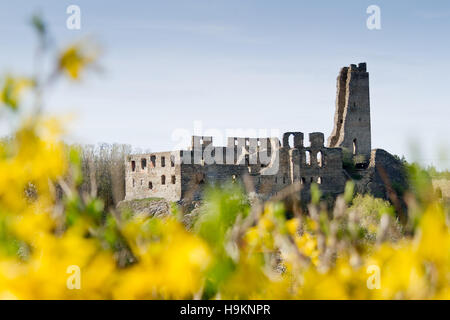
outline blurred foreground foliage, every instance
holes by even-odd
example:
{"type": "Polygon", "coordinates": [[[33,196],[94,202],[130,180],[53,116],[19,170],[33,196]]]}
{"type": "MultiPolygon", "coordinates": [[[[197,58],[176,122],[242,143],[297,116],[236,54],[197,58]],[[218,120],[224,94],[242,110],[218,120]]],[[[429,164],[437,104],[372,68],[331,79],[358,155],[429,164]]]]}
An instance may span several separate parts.
{"type": "MultiPolygon", "coordinates": [[[[410,173],[413,188],[404,194],[408,209],[408,221],[401,225],[390,203],[370,196],[354,195],[352,182],[348,184],[344,195],[338,197],[331,212],[320,201],[320,192],[315,184],[312,189],[312,201],[306,212],[296,212],[286,219],[286,210],[282,202],[249,203],[244,191],[236,183],[207,191],[203,209],[190,231],[181,224],[183,212],[174,207],[170,215],[160,218],[137,215],[120,216],[94,193],[83,190],[83,164],[80,149],[63,145],[64,124],[56,118],[44,115],[38,102],[31,115],[24,117],[11,137],[0,144],[0,299],[423,299],[450,299],[450,235],[448,207],[433,190],[430,182],[419,167],[411,166],[410,173]],[[73,281],[72,266],[80,268],[80,289],[72,289],[73,281]],[[379,287],[373,271],[379,270],[379,287]]],[[[39,102],[45,87],[42,79],[7,76],[1,82],[1,107],[10,109],[9,117],[16,117],[25,94],[30,94],[39,102]]],[[[94,60],[93,55],[83,56],[86,47],[75,44],[59,54],[59,59],[48,77],[77,79],[94,60]]],[[[45,26],[38,19],[34,25],[45,26]]],[[[38,32],[47,32],[43,26],[38,32]]]]}

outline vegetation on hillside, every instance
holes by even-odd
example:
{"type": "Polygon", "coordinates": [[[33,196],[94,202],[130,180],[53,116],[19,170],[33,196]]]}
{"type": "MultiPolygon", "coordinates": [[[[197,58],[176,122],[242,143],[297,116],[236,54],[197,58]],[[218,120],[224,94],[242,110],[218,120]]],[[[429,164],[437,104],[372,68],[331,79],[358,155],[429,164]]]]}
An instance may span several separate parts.
{"type": "Polygon", "coordinates": [[[118,205],[116,204],[125,198],[125,157],[131,153],[132,149],[130,145],[118,144],[111,144],[103,143],[96,146],[92,145],[82,145],[72,146],[80,154],[83,179],[81,186],[81,192],[89,193],[102,199],[107,209],[118,205]]]}

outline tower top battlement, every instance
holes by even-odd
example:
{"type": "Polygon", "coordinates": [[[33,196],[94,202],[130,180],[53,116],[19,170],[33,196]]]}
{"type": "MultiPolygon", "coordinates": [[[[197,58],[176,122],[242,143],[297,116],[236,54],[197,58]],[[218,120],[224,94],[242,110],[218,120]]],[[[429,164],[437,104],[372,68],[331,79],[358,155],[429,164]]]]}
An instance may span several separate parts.
{"type": "MultiPolygon", "coordinates": [[[[349,71],[362,72],[367,72],[367,65],[364,61],[363,63],[359,63],[358,65],[354,64],[351,64],[349,68],[351,70],[349,71]]],[[[346,66],[345,68],[347,68],[346,66]]]]}

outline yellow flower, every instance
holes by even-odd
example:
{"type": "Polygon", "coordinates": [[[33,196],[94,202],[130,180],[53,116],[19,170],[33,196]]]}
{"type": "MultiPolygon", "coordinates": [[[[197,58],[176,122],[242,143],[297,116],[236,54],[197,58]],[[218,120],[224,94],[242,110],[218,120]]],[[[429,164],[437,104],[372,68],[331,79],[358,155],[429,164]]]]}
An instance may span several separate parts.
{"type": "Polygon", "coordinates": [[[198,237],[186,231],[180,223],[171,218],[162,220],[156,219],[146,221],[142,216],[138,216],[124,227],[123,231],[139,260],[138,264],[123,271],[113,292],[114,298],[121,299],[191,298],[201,288],[203,273],[211,262],[211,254],[207,245],[198,237]]]}
{"type": "Polygon", "coordinates": [[[28,78],[22,77],[13,77],[9,75],[4,79],[3,86],[0,93],[0,101],[4,104],[12,109],[17,109],[20,103],[20,99],[25,90],[33,86],[35,82],[28,78]]]}
{"type": "Polygon", "coordinates": [[[289,220],[286,222],[286,227],[290,235],[296,235],[298,231],[300,223],[299,219],[298,218],[294,218],[289,220]]]}
{"type": "Polygon", "coordinates": [[[59,59],[58,66],[59,70],[66,72],[70,78],[75,79],[79,79],[81,71],[87,67],[93,64],[96,60],[98,56],[98,51],[93,44],[85,41],[71,46],[61,53],[59,59]]]}
{"type": "Polygon", "coordinates": [[[419,242],[419,249],[421,256],[435,262],[440,262],[444,264],[450,264],[450,232],[445,220],[445,214],[441,205],[437,204],[431,204],[426,210],[421,219],[419,227],[420,231],[418,238],[419,242]]]}
{"type": "Polygon", "coordinates": [[[304,254],[306,256],[310,258],[312,263],[317,266],[319,262],[319,257],[320,253],[317,247],[317,239],[309,233],[305,232],[301,235],[303,236],[298,236],[298,235],[294,237],[295,242],[300,252],[304,254]]]}

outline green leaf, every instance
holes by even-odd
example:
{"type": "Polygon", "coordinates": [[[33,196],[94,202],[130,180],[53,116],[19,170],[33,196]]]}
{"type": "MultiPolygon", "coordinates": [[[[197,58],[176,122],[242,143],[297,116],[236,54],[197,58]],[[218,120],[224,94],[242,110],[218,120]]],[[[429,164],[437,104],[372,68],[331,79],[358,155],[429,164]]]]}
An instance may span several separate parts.
{"type": "Polygon", "coordinates": [[[31,22],[32,26],[36,31],[40,37],[44,37],[46,34],[47,28],[45,23],[41,15],[39,14],[34,14],[31,19],[31,22]]]}
{"type": "Polygon", "coordinates": [[[319,203],[321,195],[321,192],[316,182],[311,185],[311,201],[312,203],[317,205],[319,203]]]}
{"type": "Polygon", "coordinates": [[[350,203],[352,201],[354,193],[355,186],[354,182],[350,180],[350,181],[347,182],[345,186],[344,197],[344,201],[345,199],[346,203],[350,203]]]}

